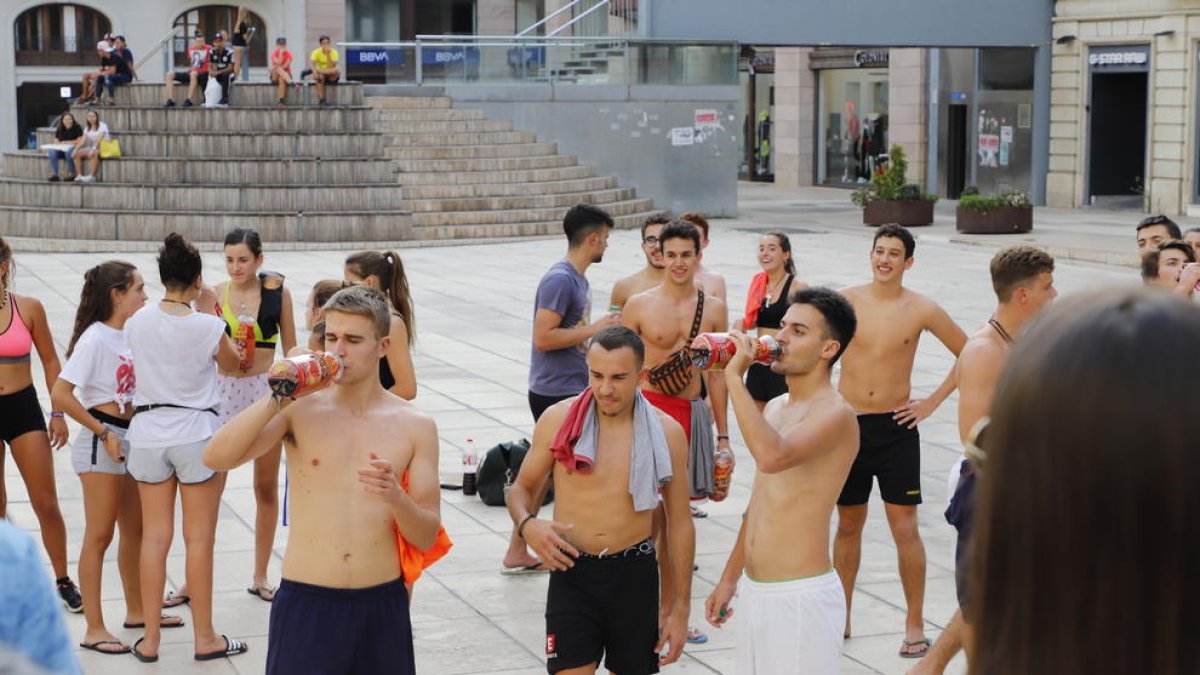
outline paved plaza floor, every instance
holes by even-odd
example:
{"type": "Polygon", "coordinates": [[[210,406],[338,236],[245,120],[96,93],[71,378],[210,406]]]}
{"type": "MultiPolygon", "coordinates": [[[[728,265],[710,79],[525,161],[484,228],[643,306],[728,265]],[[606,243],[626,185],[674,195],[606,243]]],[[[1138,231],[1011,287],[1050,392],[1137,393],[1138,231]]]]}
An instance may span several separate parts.
{"type": "MultiPolygon", "coordinates": [[[[402,251],[416,306],[418,405],[438,420],[443,481],[458,482],[459,448],[470,437],[481,448],[530,435],[532,423],[526,400],[533,296],[539,276],[563,253],[565,241],[554,238],[480,245],[413,248],[402,251]]],[[[504,577],[498,574],[511,523],[505,511],[445,490],[441,515],[456,547],[418,582],[412,607],[418,671],[424,675],[532,675],[543,672],[545,576],[504,577]]],[[[776,227],[791,231],[801,280],[838,287],[869,281],[868,254],[871,230],[846,220],[845,210],[826,209],[799,193],[774,196],[754,186],[743,189],[743,211],[739,219],[716,221],[705,264],[728,278],[732,315],[740,314],[748,280],[756,270],[758,232],[776,227]]],[[[215,558],[215,629],[249,642],[250,653],[227,661],[193,662],[190,629],[165,632],[160,664],[144,667],[129,657],[79,652],[86,673],[263,673],[269,606],[244,592],[251,579],[254,511],[251,468],[231,472],[222,503],[215,558]]],[[[844,644],[844,673],[902,673],[914,663],[897,657],[904,626],[904,605],[893,546],[876,490],[864,539],[863,561],[853,607],[854,637],[844,644]]],[[[934,638],[954,611],[953,530],[943,521],[948,469],[958,456],[955,395],[921,428],[924,504],[919,511],[929,561],[925,611],[927,635],[934,638]]],[[[906,284],[940,302],[968,333],[986,321],[994,304],[987,269],[992,247],[958,244],[943,224],[920,232],[915,263],[906,284]]],[[[152,253],[115,254],[17,253],[16,291],[38,297],[46,305],[60,354],[66,347],[84,270],[104,258],[119,257],[133,262],[146,274],[151,299],[162,297],[152,253]]],[[[705,506],[711,517],[696,522],[698,572],[693,586],[692,624],[701,624],[703,600],[719,576],[749,497],[753,463],[736,427],[730,425],[739,462],[729,500],[705,506]]],[[[312,282],[340,275],[346,251],[273,251],[267,242],[265,267],[285,273],[296,303],[303,303],[312,282]]],[[[612,283],[643,264],[636,231],[613,232],[605,259],[589,271],[594,307],[605,308],[612,283]]],[[[681,675],[734,672],[733,646],[740,627],[736,616],[725,630],[709,630],[708,644],[688,647],[680,663],[663,671],[681,675]]],[[[1062,295],[1101,285],[1137,283],[1136,272],[1127,268],[1061,259],[1055,278],[1062,295]]],[[[65,451],[55,456],[59,493],[68,528],[71,574],[75,571],[84,522],[80,488],[65,451]]],[[[920,345],[913,382],[916,396],[931,393],[954,361],[935,339],[927,335],[920,345]]],[[[11,460],[5,474],[11,520],[35,534],[37,523],[11,460]]],[[[119,627],[123,608],[113,546],[105,570],[103,598],[110,627],[119,627]]],[[[169,584],[183,583],[183,546],[178,534],[168,564],[169,584]]],[[[1120,236],[1133,249],[1133,228],[1114,218],[1111,248],[1118,253],[1120,236]]],[[[205,253],[206,281],[225,279],[221,255],[205,253]]],[[[277,581],[288,530],[279,528],[271,577],[277,581]]],[[[85,630],[82,615],[67,615],[68,630],[76,641],[85,630]]],[[[141,633],[117,629],[116,634],[132,643],[141,633]]],[[[1082,247],[1092,231],[1081,226],[1077,239],[1082,247]]],[[[948,672],[965,672],[961,657],[948,672]]],[[[43,406],[49,398],[38,380],[43,406]]]]}

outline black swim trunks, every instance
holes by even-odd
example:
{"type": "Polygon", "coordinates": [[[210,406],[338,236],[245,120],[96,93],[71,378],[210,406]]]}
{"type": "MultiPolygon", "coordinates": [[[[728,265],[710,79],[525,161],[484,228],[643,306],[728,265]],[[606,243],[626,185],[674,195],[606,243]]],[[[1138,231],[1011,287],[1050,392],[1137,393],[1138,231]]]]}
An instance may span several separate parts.
{"type": "Polygon", "coordinates": [[[845,506],[867,504],[874,478],[878,477],[881,496],[884,502],[899,505],[916,505],[922,503],[920,476],[920,437],[917,428],[909,429],[896,423],[891,412],[874,414],[861,414],[857,416],[860,432],[860,448],[838,501],[838,505],[845,506]]]}
{"type": "Polygon", "coordinates": [[[658,565],[653,542],[648,540],[618,553],[601,557],[582,555],[567,571],[551,572],[546,607],[546,648],[548,673],[552,673],[600,662],[602,657],[608,671],[628,675],[647,675],[660,672],[655,648],[658,639],[659,583],[658,565]]]}
{"type": "Polygon", "coordinates": [[[968,574],[969,567],[968,554],[975,522],[976,491],[977,475],[969,461],[964,461],[961,466],[959,479],[954,493],[945,514],[946,521],[957,529],[957,537],[955,557],[955,577],[957,598],[965,619],[969,599],[968,574]]]}
{"type": "Polygon", "coordinates": [[[382,674],[413,675],[415,667],[408,594],[402,579],[372,587],[357,589],[329,588],[282,579],[274,598],[270,613],[266,672],[270,675],[316,674],[325,675],[369,675],[382,674]]]}
{"type": "Polygon", "coordinates": [[[787,393],[787,385],[784,375],[772,371],[770,367],[763,364],[753,363],[747,372],[745,382],[746,386],[753,399],[760,402],[768,402],[780,395],[787,393]]]}

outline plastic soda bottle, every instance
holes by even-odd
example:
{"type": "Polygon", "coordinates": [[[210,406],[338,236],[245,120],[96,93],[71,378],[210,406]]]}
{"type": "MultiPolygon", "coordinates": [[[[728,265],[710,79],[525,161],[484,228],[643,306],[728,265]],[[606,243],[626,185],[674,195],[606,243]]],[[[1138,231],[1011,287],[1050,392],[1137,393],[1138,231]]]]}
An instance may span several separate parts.
{"type": "MultiPolygon", "coordinates": [[[[728,333],[700,333],[690,345],[693,363],[699,370],[723,370],[737,351],[737,344],[730,338],[728,333]]],[[[777,341],[772,336],[764,336],[756,339],[754,343],[755,353],[753,359],[756,363],[767,365],[779,358],[781,350],[777,341]]]]}
{"type": "Polygon", "coordinates": [[[462,490],[464,495],[471,496],[477,494],[477,487],[476,476],[478,464],[478,455],[474,440],[471,438],[467,438],[462,457],[463,469],[462,490]]]}
{"type": "Polygon", "coordinates": [[[718,447],[714,453],[714,489],[709,498],[715,502],[723,501],[728,495],[731,483],[731,479],[734,467],[734,459],[731,449],[727,447],[718,447]]]}
{"type": "Polygon", "coordinates": [[[294,356],[273,363],[267,374],[268,385],[276,398],[293,397],[301,396],[319,388],[327,382],[336,379],[342,371],[342,360],[336,355],[325,351],[294,356]]]}
{"type": "Polygon", "coordinates": [[[241,357],[239,365],[241,370],[246,371],[253,367],[254,360],[255,342],[254,330],[255,318],[248,315],[239,315],[238,320],[238,327],[233,338],[240,351],[241,357]]]}

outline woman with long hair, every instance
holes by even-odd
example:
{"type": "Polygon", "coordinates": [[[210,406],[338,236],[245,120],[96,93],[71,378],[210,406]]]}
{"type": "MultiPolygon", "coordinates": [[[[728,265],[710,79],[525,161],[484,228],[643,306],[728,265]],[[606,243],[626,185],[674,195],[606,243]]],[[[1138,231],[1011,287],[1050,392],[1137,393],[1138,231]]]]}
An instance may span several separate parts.
{"type": "Polygon", "coordinates": [[[309,332],[308,347],[311,351],[323,351],[325,327],[323,307],[336,292],[353,284],[343,280],[325,279],[315,283],[310,294],[307,306],[306,328],[309,332]]]}
{"type": "MultiPolygon", "coordinates": [[[[84,428],[71,444],[71,462],[83,489],[85,527],[78,565],[80,587],[87,626],[81,647],[106,654],[128,654],[130,647],[108,631],[103,618],[101,598],[103,560],[117,525],[121,531],[117,560],[126,602],[125,628],[144,624],[140,590],[139,561],[141,538],[141,513],[136,484],[125,471],[124,460],[129,450],[124,436],[133,415],[134,368],[122,333],[126,320],[145,304],[146,296],[142,276],[131,263],[109,260],[86,271],[65,365],[52,391],[52,403],[84,428]]],[[[162,626],[183,626],[180,616],[161,618],[162,626]]]]}
{"type": "Polygon", "coordinates": [[[1194,358],[1200,340],[1200,310],[1179,297],[1153,289],[1104,289],[1059,301],[1036,319],[1014,348],[995,392],[989,428],[968,452],[979,471],[975,537],[968,562],[973,590],[964,614],[978,635],[970,672],[982,675],[1090,675],[1096,673],[1200,673],[1200,646],[1192,631],[1194,607],[1200,600],[1200,547],[1196,546],[1200,469],[1195,432],[1188,421],[1200,407],[1200,369],[1194,358]]]}
{"type": "Polygon", "coordinates": [[[76,145],[73,153],[73,160],[76,171],[75,182],[94,182],[100,161],[100,142],[108,138],[109,130],[106,124],[100,120],[98,112],[93,109],[89,109],[86,114],[82,135],[75,140],[76,145]],[[89,170],[85,172],[83,167],[86,160],[89,170]]]}
{"type": "MultiPolygon", "coordinates": [[[[776,231],[765,234],[760,238],[758,248],[758,261],[762,271],[753,277],[749,288],[744,315],[741,320],[742,330],[756,330],[758,337],[774,336],[778,331],[789,304],[788,298],[792,290],[807,288],[806,284],[796,279],[796,271],[790,239],[785,233],[776,231]]],[[[754,363],[746,374],[746,385],[760,411],[772,399],[787,392],[787,386],[783,375],[773,372],[770,366],[754,363]]]]}
{"type": "MultiPolygon", "coordinates": [[[[222,404],[216,366],[228,372],[238,368],[241,356],[224,331],[225,323],[210,314],[195,311],[193,306],[203,287],[201,255],[179,234],[171,233],[159,249],[158,268],[165,291],[162,301],[144,306],[125,322],[125,337],[138,371],[135,411],[127,436],[131,448],[126,463],[128,473],[137,481],[142,508],[143,534],[140,567],[143,609],[159,605],[166,580],[166,560],[174,532],[176,494],[181,495],[183,536],[186,549],[186,577],[192,607],[195,660],[209,660],[245,653],[246,643],[215,633],[212,622],[213,550],[223,477],[204,465],[201,458],[204,447],[219,426],[216,407],[222,404]]],[[[158,611],[145,612],[145,635],[132,645],[132,654],[142,662],[157,662],[161,643],[161,621],[158,611]]]]}
{"type": "Polygon", "coordinates": [[[244,5],[239,5],[232,32],[231,46],[233,50],[234,64],[233,72],[238,80],[245,81],[249,80],[248,63],[243,62],[248,59],[246,51],[255,32],[256,28],[250,24],[249,9],[244,5]]]}
{"type": "Polygon", "coordinates": [[[59,118],[54,131],[54,140],[56,144],[67,146],[66,149],[51,148],[48,152],[48,157],[51,173],[48,180],[53,183],[62,180],[72,180],[74,176],[73,154],[78,140],[83,134],[82,129],[77,123],[73,115],[69,112],[64,112],[59,118]],[[65,160],[67,167],[68,175],[59,177],[59,162],[65,160]]]}
{"type": "Polygon", "coordinates": [[[415,338],[412,303],[408,283],[401,258],[395,251],[363,251],[351,255],[345,260],[344,275],[346,281],[364,284],[384,294],[389,300],[391,314],[390,345],[387,353],[380,361],[380,378],[384,388],[407,400],[412,400],[417,394],[416,378],[411,355],[411,348],[415,338]]]}
{"type": "Polygon", "coordinates": [[[59,595],[71,612],[82,611],[82,601],[77,588],[68,575],[65,523],[59,506],[54,473],[52,450],[64,446],[69,435],[62,411],[52,410],[48,427],[33,384],[31,354],[36,347],[48,389],[52,390],[60,372],[61,367],[43,306],[37,299],[13,293],[14,263],[12,249],[0,236],[0,378],[0,451],[0,518],[5,517],[7,500],[3,487],[3,445],[7,445],[22,477],[38,522],[43,543],[54,572],[59,595]]]}

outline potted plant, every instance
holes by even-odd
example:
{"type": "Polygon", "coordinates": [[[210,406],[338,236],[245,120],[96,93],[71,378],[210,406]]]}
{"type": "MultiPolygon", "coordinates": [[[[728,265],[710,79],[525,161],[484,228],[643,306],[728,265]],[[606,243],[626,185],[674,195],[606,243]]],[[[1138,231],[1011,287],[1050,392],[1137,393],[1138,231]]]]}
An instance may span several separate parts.
{"type": "Polygon", "coordinates": [[[978,189],[972,186],[965,190],[960,198],[956,211],[956,228],[958,232],[973,234],[1000,234],[1029,232],[1032,228],[1032,204],[1029,195],[1017,190],[1005,190],[995,195],[980,195],[978,189]]]}
{"type": "Polygon", "coordinates": [[[939,197],[923,192],[918,185],[906,183],[907,160],[903,148],[894,144],[890,149],[886,166],[879,169],[872,177],[869,187],[854,191],[851,196],[852,201],[863,209],[863,223],[869,225],[896,223],[907,227],[912,226],[930,225],[933,221],[933,206],[939,197]]]}

